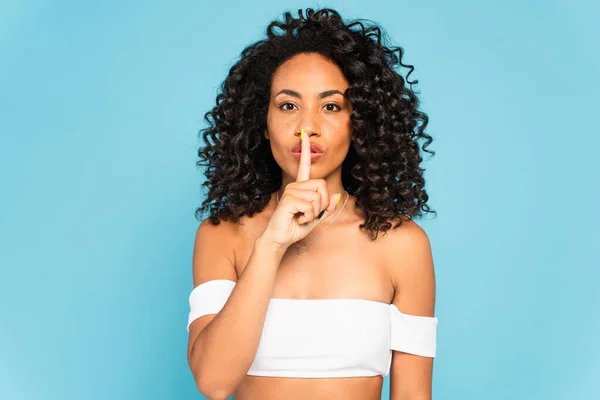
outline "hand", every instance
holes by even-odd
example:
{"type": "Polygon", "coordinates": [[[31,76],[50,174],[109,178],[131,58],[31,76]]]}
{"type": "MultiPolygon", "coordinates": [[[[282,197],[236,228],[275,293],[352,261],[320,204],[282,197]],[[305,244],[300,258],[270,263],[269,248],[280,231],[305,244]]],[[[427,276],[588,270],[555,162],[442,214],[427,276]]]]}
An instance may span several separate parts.
{"type": "Polygon", "coordinates": [[[334,213],[341,197],[341,193],[329,196],[325,179],[310,179],[311,156],[309,135],[301,131],[301,153],[297,177],[296,181],[286,185],[284,192],[264,231],[261,235],[277,246],[286,249],[293,243],[305,237],[328,215],[334,213]],[[317,218],[319,213],[325,210],[321,219],[317,218]]]}

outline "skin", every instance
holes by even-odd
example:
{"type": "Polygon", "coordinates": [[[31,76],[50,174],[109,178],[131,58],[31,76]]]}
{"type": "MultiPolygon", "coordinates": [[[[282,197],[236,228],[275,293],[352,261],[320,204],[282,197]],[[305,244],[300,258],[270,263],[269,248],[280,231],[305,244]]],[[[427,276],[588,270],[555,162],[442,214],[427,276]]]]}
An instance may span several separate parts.
{"type": "MultiPolygon", "coordinates": [[[[342,198],[333,214],[325,214],[318,226],[299,243],[308,244],[316,235],[320,237],[310,245],[308,254],[301,257],[295,253],[295,245],[291,245],[281,261],[273,289],[273,298],[359,298],[395,304],[404,314],[434,316],[435,278],[430,245],[427,235],[415,222],[407,221],[398,229],[390,231],[373,242],[359,228],[365,217],[361,210],[355,207],[355,200],[351,195],[334,223],[321,232],[338,213],[346,199],[341,178],[341,166],[351,143],[350,103],[342,94],[329,92],[336,91],[343,93],[349,85],[338,66],[319,54],[299,54],[280,66],[273,78],[265,137],[269,139],[274,157],[282,170],[282,188],[278,191],[280,199],[286,185],[294,181],[318,178],[326,180],[327,192],[323,197],[331,199],[334,193],[342,193],[342,198]],[[326,153],[312,165],[305,151],[311,143],[318,143],[326,153]],[[300,162],[290,154],[291,147],[300,142],[300,130],[306,134],[303,140],[303,155],[300,162]],[[329,96],[318,98],[322,92],[328,92],[329,96]]],[[[234,400],[317,399],[330,399],[335,398],[369,400],[380,400],[383,380],[381,376],[367,377],[306,379],[265,377],[247,375],[234,393],[234,400]]],[[[431,398],[433,359],[400,352],[393,351],[390,379],[390,400],[423,400],[431,398]]],[[[263,232],[277,204],[275,192],[267,207],[255,216],[242,218],[243,225],[233,225],[229,227],[236,237],[234,253],[236,275],[240,276],[250,256],[254,239],[263,232]]]]}

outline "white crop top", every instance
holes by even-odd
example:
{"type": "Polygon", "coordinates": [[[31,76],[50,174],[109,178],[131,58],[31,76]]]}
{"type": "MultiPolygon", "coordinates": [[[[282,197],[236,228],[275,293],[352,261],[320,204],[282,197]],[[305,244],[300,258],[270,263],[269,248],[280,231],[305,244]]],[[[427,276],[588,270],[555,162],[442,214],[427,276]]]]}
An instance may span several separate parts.
{"type": "MultiPolygon", "coordinates": [[[[261,376],[319,378],[389,375],[393,349],[426,357],[436,357],[436,333],[438,318],[404,314],[394,305],[376,301],[360,299],[293,299],[271,298],[268,308],[256,356],[247,374],[261,376]]],[[[189,297],[190,308],[187,329],[195,319],[208,314],[216,314],[222,309],[237,283],[230,280],[210,280],[194,288],[189,297]]]]}

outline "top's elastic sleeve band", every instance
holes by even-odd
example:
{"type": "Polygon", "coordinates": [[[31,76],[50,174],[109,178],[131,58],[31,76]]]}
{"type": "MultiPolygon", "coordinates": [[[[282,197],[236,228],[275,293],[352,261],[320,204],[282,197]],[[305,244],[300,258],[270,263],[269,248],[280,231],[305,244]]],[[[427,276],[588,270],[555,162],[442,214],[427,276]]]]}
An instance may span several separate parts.
{"type": "Polygon", "coordinates": [[[213,280],[202,283],[193,289],[189,297],[190,312],[188,318],[187,330],[189,333],[189,326],[194,320],[202,316],[210,314],[216,314],[222,309],[236,284],[236,282],[229,280],[213,280]]]}
{"type": "Polygon", "coordinates": [[[435,357],[436,353],[436,334],[438,322],[438,317],[417,316],[401,313],[396,306],[392,304],[390,308],[391,314],[391,349],[413,354],[430,357],[435,357]]]}

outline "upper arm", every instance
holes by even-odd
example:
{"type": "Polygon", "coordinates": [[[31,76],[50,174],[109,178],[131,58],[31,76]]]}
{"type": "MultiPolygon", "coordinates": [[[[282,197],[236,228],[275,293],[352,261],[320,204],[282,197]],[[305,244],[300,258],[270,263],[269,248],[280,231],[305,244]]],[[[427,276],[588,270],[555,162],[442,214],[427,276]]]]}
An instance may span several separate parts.
{"type": "MultiPolygon", "coordinates": [[[[395,290],[392,302],[402,313],[417,316],[433,317],[435,305],[435,276],[431,249],[428,236],[421,227],[411,221],[398,228],[391,239],[388,253],[391,257],[390,274],[395,290]]],[[[390,398],[394,400],[408,398],[431,398],[431,391],[433,367],[433,358],[393,350],[390,385],[390,398]]]]}
{"type": "MultiPolygon", "coordinates": [[[[220,279],[225,279],[237,282],[237,275],[234,260],[235,234],[234,229],[230,224],[223,222],[215,226],[211,224],[208,220],[204,220],[199,226],[197,230],[193,249],[192,266],[193,283],[194,287],[211,280],[220,279]]],[[[216,314],[209,314],[198,318],[191,323],[189,327],[188,348],[187,352],[189,361],[193,346],[202,329],[210,323],[216,314]]]]}

